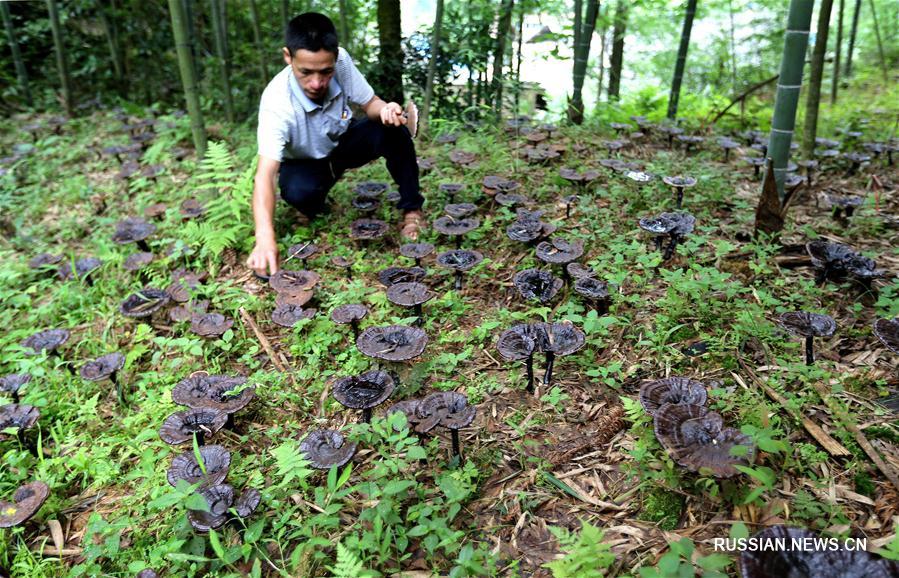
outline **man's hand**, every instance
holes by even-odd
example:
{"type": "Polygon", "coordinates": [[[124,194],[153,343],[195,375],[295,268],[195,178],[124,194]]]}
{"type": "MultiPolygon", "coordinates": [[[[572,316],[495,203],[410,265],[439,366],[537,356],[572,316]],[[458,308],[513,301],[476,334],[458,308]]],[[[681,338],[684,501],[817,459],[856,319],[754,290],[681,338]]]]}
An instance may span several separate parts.
{"type": "Polygon", "coordinates": [[[272,239],[263,239],[257,238],[255,246],[246,263],[249,268],[253,269],[257,276],[267,277],[279,270],[279,255],[277,243],[272,239]],[[268,268],[269,274],[265,273],[268,268]]]}
{"type": "Polygon", "coordinates": [[[381,123],[386,126],[401,126],[405,123],[405,119],[403,117],[403,108],[397,103],[393,102],[389,102],[382,107],[379,114],[381,123]]]}

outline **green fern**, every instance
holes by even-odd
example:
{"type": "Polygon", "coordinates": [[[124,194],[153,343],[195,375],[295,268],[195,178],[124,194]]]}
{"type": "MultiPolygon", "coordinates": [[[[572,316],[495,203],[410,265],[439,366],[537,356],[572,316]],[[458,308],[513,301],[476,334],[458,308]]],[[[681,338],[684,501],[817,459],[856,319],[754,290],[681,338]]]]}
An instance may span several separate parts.
{"type": "Polygon", "coordinates": [[[550,569],[554,578],[599,578],[605,575],[604,569],[608,568],[615,562],[615,557],[610,551],[610,546],[602,542],[603,532],[599,529],[587,523],[583,523],[580,534],[575,535],[564,528],[554,527],[548,528],[559,541],[561,549],[568,553],[560,559],[544,564],[546,568],[550,569]]]}
{"type": "Polygon", "coordinates": [[[363,564],[353,552],[342,544],[342,542],[338,542],[337,547],[337,551],[336,566],[328,569],[332,572],[332,578],[361,578],[363,575],[363,564]]]}

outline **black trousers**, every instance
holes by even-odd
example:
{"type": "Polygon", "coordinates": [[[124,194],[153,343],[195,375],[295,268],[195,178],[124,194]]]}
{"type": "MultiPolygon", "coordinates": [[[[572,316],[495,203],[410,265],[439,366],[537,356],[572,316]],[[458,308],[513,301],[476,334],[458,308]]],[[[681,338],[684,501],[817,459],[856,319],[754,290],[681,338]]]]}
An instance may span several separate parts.
{"type": "Polygon", "coordinates": [[[389,127],[366,118],[351,123],[346,132],[340,137],[337,147],[325,159],[284,159],[280,165],[279,184],[282,198],[306,216],[312,217],[326,210],[325,200],[328,192],[347,169],[360,167],[377,158],[385,158],[387,168],[398,187],[401,198],[397,206],[403,210],[416,210],[422,207],[424,200],[420,192],[418,167],[414,145],[409,132],[405,127],[389,127]]]}

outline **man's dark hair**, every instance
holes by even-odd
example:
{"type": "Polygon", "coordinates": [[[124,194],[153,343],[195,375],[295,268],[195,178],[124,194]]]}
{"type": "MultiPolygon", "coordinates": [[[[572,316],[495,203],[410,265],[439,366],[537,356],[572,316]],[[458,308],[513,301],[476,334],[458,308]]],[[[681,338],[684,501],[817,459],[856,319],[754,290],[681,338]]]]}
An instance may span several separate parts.
{"type": "Polygon", "coordinates": [[[293,18],[288,24],[285,35],[285,45],[289,50],[291,57],[300,49],[317,52],[323,49],[337,56],[338,52],[338,39],[335,26],[331,20],[323,14],[312,12],[307,12],[293,18]]]}

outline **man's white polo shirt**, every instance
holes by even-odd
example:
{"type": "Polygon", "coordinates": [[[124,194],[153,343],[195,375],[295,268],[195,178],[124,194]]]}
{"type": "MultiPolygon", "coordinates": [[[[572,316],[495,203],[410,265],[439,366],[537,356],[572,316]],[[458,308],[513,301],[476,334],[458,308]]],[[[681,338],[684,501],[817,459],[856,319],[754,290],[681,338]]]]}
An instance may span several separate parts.
{"type": "Polygon", "coordinates": [[[289,65],[273,78],[261,96],[257,130],[258,154],[279,161],[290,159],[318,159],[326,157],[336,146],[339,138],[348,128],[352,115],[348,104],[365,105],[373,98],[374,91],[343,48],[339,48],[335,69],[322,104],[315,103],[304,94],[289,65]]]}

